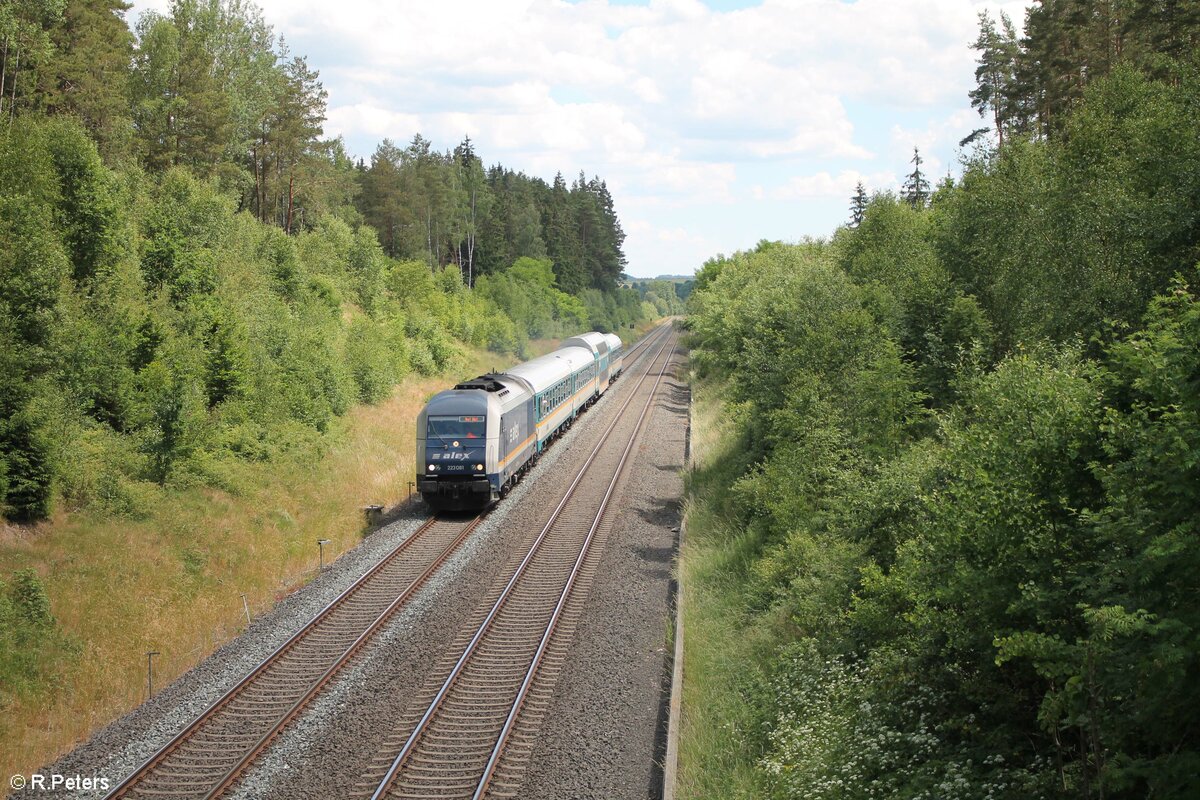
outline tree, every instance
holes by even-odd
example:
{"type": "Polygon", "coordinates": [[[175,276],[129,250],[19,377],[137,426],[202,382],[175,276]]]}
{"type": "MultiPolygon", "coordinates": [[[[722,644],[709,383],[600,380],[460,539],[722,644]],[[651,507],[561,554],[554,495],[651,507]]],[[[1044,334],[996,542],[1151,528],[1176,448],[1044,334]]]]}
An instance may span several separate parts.
{"type": "Polygon", "coordinates": [[[360,196],[363,214],[368,223],[377,230],[386,252],[391,258],[400,258],[404,250],[401,241],[406,229],[413,221],[409,219],[406,207],[402,203],[400,180],[401,152],[392,140],[385,138],[377,147],[371,158],[370,167],[362,172],[362,191],[360,196]]]}
{"type": "Polygon", "coordinates": [[[920,169],[923,160],[920,156],[918,148],[914,146],[914,156],[910,163],[914,164],[914,171],[907,176],[902,189],[902,196],[909,204],[918,209],[926,208],[930,195],[930,184],[920,169]]]}
{"type": "Polygon", "coordinates": [[[425,257],[431,269],[441,263],[442,227],[448,218],[449,194],[444,166],[439,155],[432,150],[432,143],[417,132],[402,153],[401,187],[404,195],[418,224],[423,228],[425,257]]]}
{"type": "Polygon", "coordinates": [[[857,184],[855,194],[852,196],[850,209],[851,213],[851,227],[857,228],[863,220],[869,200],[863,182],[860,180],[857,184]]]}
{"type": "Polygon", "coordinates": [[[602,240],[599,244],[601,250],[599,259],[601,272],[596,281],[597,287],[610,292],[616,287],[616,283],[627,264],[625,256],[622,249],[625,237],[615,210],[614,202],[605,182],[598,177],[594,177],[588,187],[596,197],[602,223],[602,240]]]}
{"type": "Polygon", "coordinates": [[[60,24],[52,29],[51,36],[56,52],[48,67],[40,76],[46,109],[53,114],[65,113],[77,116],[97,142],[102,154],[111,161],[124,157],[129,146],[130,107],[128,74],[133,52],[133,36],[122,16],[132,6],[122,0],[71,0],[67,4],[60,24]]]}
{"type": "Polygon", "coordinates": [[[11,122],[19,102],[37,96],[37,74],[53,57],[56,48],[49,32],[61,21],[66,0],[7,0],[0,4],[0,119],[6,118],[11,122]]]}
{"type": "Polygon", "coordinates": [[[560,285],[566,292],[577,293],[587,285],[587,278],[581,267],[581,256],[577,228],[573,223],[571,209],[571,195],[560,171],[553,180],[549,201],[545,209],[543,226],[547,250],[560,285]]]}
{"type": "Polygon", "coordinates": [[[1137,0],[1126,19],[1123,31],[1126,35],[1125,50],[1139,63],[1147,67],[1153,76],[1178,81],[1178,69],[1155,57],[1161,55],[1179,64],[1185,63],[1194,56],[1200,44],[1200,5],[1186,0],[1137,0]]]}
{"type": "Polygon", "coordinates": [[[362,220],[354,205],[361,190],[361,179],[353,161],[346,152],[344,143],[340,137],[336,139],[319,141],[310,144],[304,158],[296,165],[296,212],[299,217],[295,228],[310,228],[325,216],[335,216],[350,224],[356,224],[362,220]]]}
{"type": "Polygon", "coordinates": [[[232,107],[214,53],[218,21],[213,6],[201,7],[196,0],[180,0],[173,5],[169,18],[150,11],[143,14],[138,23],[138,49],[135,54],[132,81],[135,132],[143,159],[152,168],[161,169],[171,166],[188,166],[205,175],[213,170],[227,150],[233,129],[232,107]]]}
{"type": "MultiPolygon", "coordinates": [[[[457,175],[460,227],[464,234],[466,277],[467,286],[474,285],[476,244],[481,220],[487,216],[492,200],[482,162],[475,153],[469,136],[465,136],[463,141],[454,150],[453,159],[457,175]]],[[[462,267],[464,261],[461,243],[456,260],[462,267]]]]}
{"type": "Polygon", "coordinates": [[[30,407],[37,383],[53,366],[53,346],[61,288],[72,267],[55,228],[55,168],[45,141],[54,134],[19,117],[0,138],[0,190],[0,285],[0,491],[0,508],[12,519],[32,520],[44,517],[49,511],[53,475],[50,447],[37,414],[30,407]]]}
{"type": "Polygon", "coordinates": [[[975,74],[976,86],[969,94],[972,106],[976,108],[982,118],[990,109],[1000,146],[1003,146],[1006,131],[1013,126],[1017,102],[1016,89],[1017,63],[1020,51],[1013,22],[1004,11],[1000,16],[1002,30],[998,31],[994,22],[986,10],[979,14],[980,34],[971,47],[979,52],[975,74]]]}
{"type": "Polygon", "coordinates": [[[217,23],[209,46],[214,55],[214,68],[221,76],[224,91],[229,101],[232,126],[222,171],[223,181],[240,186],[247,183],[245,171],[249,170],[254,177],[253,198],[247,203],[255,213],[259,212],[258,198],[264,176],[257,158],[265,128],[272,114],[276,113],[283,80],[281,65],[286,62],[286,47],[263,18],[261,10],[246,0],[222,0],[217,5],[217,23]]]}
{"type": "Polygon", "coordinates": [[[265,129],[269,129],[269,135],[264,142],[263,170],[260,178],[263,184],[263,215],[272,207],[279,209],[277,222],[287,234],[292,232],[295,209],[297,168],[316,144],[325,115],[327,93],[317,79],[318,73],[308,68],[306,59],[297,56],[283,66],[276,96],[265,129]],[[266,197],[268,184],[275,185],[270,198],[266,197]]]}

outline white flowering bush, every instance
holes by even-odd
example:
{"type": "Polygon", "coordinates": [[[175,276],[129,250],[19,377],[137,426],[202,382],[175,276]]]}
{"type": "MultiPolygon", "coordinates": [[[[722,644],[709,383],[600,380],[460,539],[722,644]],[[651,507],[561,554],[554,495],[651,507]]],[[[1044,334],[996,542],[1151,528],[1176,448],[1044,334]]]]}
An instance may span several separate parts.
{"type": "Polygon", "coordinates": [[[927,685],[888,686],[886,670],[862,661],[820,654],[816,641],[808,638],[784,648],[770,691],[777,704],[774,726],[769,735],[770,749],[758,764],[767,775],[773,798],[793,800],[843,800],[897,798],[909,800],[995,800],[1054,796],[1049,765],[1036,758],[1021,767],[1010,767],[1000,753],[980,756],[938,721],[937,711],[947,700],[927,685]]]}

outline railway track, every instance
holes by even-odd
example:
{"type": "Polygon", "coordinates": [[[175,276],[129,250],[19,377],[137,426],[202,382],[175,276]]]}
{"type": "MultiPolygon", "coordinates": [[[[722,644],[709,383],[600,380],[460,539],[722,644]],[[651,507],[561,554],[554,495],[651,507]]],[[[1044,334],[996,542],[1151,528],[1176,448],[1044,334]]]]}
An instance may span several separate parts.
{"type": "Polygon", "coordinates": [[[675,336],[666,335],[629,397],[579,471],[561,501],[494,601],[481,606],[437,668],[353,793],[355,798],[478,798],[516,794],[557,674],[561,668],[614,515],[606,514],[674,351],[675,336]]]}
{"type": "Polygon", "coordinates": [[[108,794],[105,798],[206,798],[219,796],[383,625],[438,569],[483,519],[478,516],[469,520],[430,519],[345,591],[108,794]]]}
{"type": "MultiPolygon", "coordinates": [[[[215,798],[230,788],[287,725],[308,706],[374,635],[443,564],[481,522],[482,515],[463,520],[431,518],[327,606],[105,796],[105,800],[121,798],[215,798]]],[[[639,357],[636,351],[662,339],[665,332],[646,337],[626,354],[630,365],[639,357]]]]}

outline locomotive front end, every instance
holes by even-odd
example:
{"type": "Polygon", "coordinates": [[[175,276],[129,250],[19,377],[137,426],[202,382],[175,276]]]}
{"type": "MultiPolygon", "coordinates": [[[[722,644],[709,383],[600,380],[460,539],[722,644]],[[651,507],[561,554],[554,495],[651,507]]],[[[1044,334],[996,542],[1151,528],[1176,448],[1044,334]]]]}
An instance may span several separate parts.
{"type": "Polygon", "coordinates": [[[494,498],[494,487],[488,472],[494,471],[497,431],[489,430],[495,423],[496,416],[489,414],[490,399],[485,393],[452,390],[435,395],[417,419],[417,489],[432,507],[439,510],[462,510],[477,509],[486,505],[494,498]]]}

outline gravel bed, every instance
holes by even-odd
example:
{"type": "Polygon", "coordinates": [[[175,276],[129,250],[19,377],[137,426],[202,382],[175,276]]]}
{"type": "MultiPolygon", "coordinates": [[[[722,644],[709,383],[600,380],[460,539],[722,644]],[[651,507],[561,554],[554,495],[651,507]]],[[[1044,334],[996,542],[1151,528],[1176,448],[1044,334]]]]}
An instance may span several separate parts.
{"type": "Polygon", "coordinates": [[[666,397],[657,402],[638,449],[636,462],[617,504],[624,512],[611,532],[563,671],[554,689],[552,704],[533,751],[519,796],[524,800],[551,800],[595,798],[599,800],[630,800],[661,797],[672,653],[667,651],[667,631],[671,620],[675,586],[673,572],[680,523],[689,391],[685,380],[675,377],[668,386],[666,397]]]}
{"type": "MultiPolygon", "coordinates": [[[[557,442],[509,497],[494,510],[442,569],[423,587],[313,705],[285,731],[235,789],[234,797],[284,799],[344,797],[348,792],[347,765],[366,763],[472,608],[485,596],[507,563],[521,556],[555,504],[547,499],[559,497],[611,418],[615,397],[627,393],[635,364],[627,364],[625,376],[557,442]]],[[[86,743],[38,771],[42,774],[105,778],[112,788],[390,551],[411,535],[428,516],[424,504],[413,503],[393,514],[393,519],[335,561],[323,574],[253,621],[249,628],[135,710],[96,732],[86,743]]],[[[26,791],[13,794],[13,798],[103,798],[107,790],[26,791]]]]}

